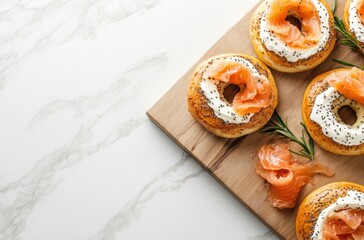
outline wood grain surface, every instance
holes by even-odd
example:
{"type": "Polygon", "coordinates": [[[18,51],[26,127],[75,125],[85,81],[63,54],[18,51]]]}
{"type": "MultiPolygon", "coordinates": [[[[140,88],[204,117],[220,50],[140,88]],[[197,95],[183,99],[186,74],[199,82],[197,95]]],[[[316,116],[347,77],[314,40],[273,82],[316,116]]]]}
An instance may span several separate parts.
{"type": "MultiPolygon", "coordinates": [[[[186,97],[187,89],[193,69],[203,60],[214,55],[225,53],[241,53],[256,56],[249,38],[249,23],[254,9],[234,26],[183,76],[177,82],[147,113],[151,120],[156,124],[200,164],[220,183],[244,205],[249,209],[282,239],[295,239],[295,219],[298,206],[291,210],[279,210],[272,207],[269,203],[263,179],[255,174],[255,162],[254,155],[259,147],[276,139],[267,135],[255,133],[236,139],[225,139],[212,135],[197,123],[191,116],[187,109],[186,97]]],[[[337,43],[335,50],[325,62],[315,69],[306,72],[295,74],[289,74],[272,71],[277,83],[279,94],[278,112],[284,118],[288,117],[288,123],[296,134],[300,134],[301,110],[302,97],[307,86],[314,77],[323,72],[341,67],[330,60],[334,58],[339,58],[351,62],[364,65],[363,58],[364,57],[337,43]]],[[[298,205],[308,193],[321,186],[331,182],[340,181],[350,181],[364,185],[364,156],[350,157],[335,155],[321,149],[315,144],[316,160],[329,166],[337,172],[334,177],[315,176],[313,185],[305,186],[299,196],[298,205]]],[[[345,0],[338,0],[338,8],[335,14],[342,17],[345,0]]]]}

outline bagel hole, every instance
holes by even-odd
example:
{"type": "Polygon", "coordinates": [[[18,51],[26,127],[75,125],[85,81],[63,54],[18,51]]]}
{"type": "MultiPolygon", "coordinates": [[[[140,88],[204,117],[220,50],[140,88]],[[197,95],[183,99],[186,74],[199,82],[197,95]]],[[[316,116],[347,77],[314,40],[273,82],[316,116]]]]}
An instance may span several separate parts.
{"type": "Polygon", "coordinates": [[[240,90],[239,86],[232,84],[229,85],[224,88],[223,95],[227,102],[229,102],[231,105],[236,94],[240,92],[240,90]]]}
{"type": "Polygon", "coordinates": [[[276,176],[278,179],[286,177],[289,175],[290,171],[286,169],[281,169],[276,172],[276,176]]]}
{"type": "Polygon", "coordinates": [[[338,114],[342,121],[346,124],[352,126],[357,120],[357,116],[355,111],[349,106],[343,106],[338,110],[338,114]]]}
{"type": "Polygon", "coordinates": [[[289,22],[291,23],[289,24],[296,26],[300,31],[302,30],[302,26],[301,22],[297,17],[290,15],[285,19],[285,20],[289,22]]]}

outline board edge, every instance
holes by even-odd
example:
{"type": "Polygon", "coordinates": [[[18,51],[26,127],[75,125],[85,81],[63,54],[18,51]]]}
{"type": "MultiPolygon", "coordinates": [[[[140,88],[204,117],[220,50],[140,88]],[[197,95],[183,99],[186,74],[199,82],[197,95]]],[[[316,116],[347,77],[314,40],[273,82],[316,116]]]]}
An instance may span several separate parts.
{"type": "Polygon", "coordinates": [[[176,139],[158,123],[158,121],[150,114],[149,109],[146,113],[146,114],[151,121],[170,138],[174,142],[180,147],[190,156],[207,172],[226,190],[241,204],[246,208],[262,223],[278,237],[283,240],[285,238],[280,234],[272,227],[261,217],[242,200],[225,184],[217,176],[192,153],[190,152],[176,139]]]}

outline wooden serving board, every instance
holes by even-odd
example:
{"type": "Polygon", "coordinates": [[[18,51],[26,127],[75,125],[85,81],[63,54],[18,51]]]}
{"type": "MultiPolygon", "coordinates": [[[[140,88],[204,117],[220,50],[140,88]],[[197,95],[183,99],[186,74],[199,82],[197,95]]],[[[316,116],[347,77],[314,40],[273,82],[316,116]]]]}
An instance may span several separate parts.
{"type": "MultiPolygon", "coordinates": [[[[315,189],[330,182],[341,181],[350,181],[364,185],[364,156],[350,157],[335,155],[323,150],[316,145],[315,159],[329,166],[337,172],[334,177],[315,176],[313,185],[308,184],[299,195],[297,208],[290,210],[279,210],[272,207],[268,200],[263,179],[255,174],[255,160],[252,158],[258,147],[273,140],[266,134],[255,133],[236,139],[226,139],[215,136],[207,131],[197,123],[187,110],[186,98],[187,88],[194,68],[203,60],[214,55],[225,53],[240,53],[255,56],[249,36],[249,22],[255,8],[234,26],[183,76],[177,82],[147,113],[151,120],[156,124],[200,164],[220,183],[244,205],[250,210],[282,239],[295,239],[295,219],[298,206],[305,196],[315,189]]],[[[337,43],[336,49],[326,61],[314,70],[295,74],[286,74],[272,71],[277,83],[279,95],[278,111],[283,118],[288,117],[288,124],[296,134],[300,135],[301,109],[302,97],[307,86],[314,77],[321,73],[332,69],[341,67],[330,60],[334,58],[338,58],[364,66],[364,57],[337,43]]],[[[336,14],[341,17],[344,7],[345,0],[339,0],[336,14]]]]}

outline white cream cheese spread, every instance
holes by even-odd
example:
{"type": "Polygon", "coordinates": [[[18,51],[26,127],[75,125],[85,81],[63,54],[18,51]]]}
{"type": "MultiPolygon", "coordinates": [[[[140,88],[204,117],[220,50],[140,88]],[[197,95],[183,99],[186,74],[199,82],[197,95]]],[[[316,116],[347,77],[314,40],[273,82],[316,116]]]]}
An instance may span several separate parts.
{"type": "Polygon", "coordinates": [[[333,213],[338,210],[349,208],[362,209],[364,209],[364,193],[356,191],[351,190],[347,192],[347,196],[340,198],[337,199],[337,201],[329,206],[321,212],[316,223],[313,236],[310,238],[313,240],[318,240],[322,239],[322,234],[323,226],[327,218],[333,213]]]}
{"type": "Polygon", "coordinates": [[[338,111],[340,107],[345,106],[349,106],[358,113],[363,113],[364,109],[364,106],[360,104],[353,100],[347,99],[334,88],[330,86],[327,90],[321,93],[316,97],[314,105],[310,116],[311,120],[319,124],[322,129],[323,134],[330,138],[334,141],[341,144],[348,146],[352,146],[359,145],[364,143],[364,131],[363,114],[357,114],[357,119],[356,123],[352,126],[347,125],[338,120],[338,111]]]}
{"type": "Polygon", "coordinates": [[[360,42],[364,43],[364,26],[360,19],[358,15],[358,8],[361,6],[358,6],[358,0],[352,0],[349,7],[349,21],[350,31],[355,34],[355,36],[360,42]]]}
{"type": "MultiPolygon", "coordinates": [[[[207,100],[209,106],[214,112],[215,116],[221,119],[226,123],[236,123],[234,124],[248,123],[254,114],[247,114],[242,116],[238,116],[234,111],[232,105],[227,103],[220,98],[220,94],[218,90],[217,85],[215,82],[208,79],[210,77],[206,74],[203,74],[202,78],[203,78],[200,84],[201,89],[207,100]]],[[[231,57],[223,60],[224,61],[228,61],[241,62],[252,75],[253,77],[260,78],[261,76],[259,72],[255,68],[253,64],[249,61],[243,58],[235,57],[231,57]]],[[[213,61],[219,61],[218,59],[213,61]]]]}
{"type": "Polygon", "coordinates": [[[317,0],[311,0],[317,10],[320,17],[320,21],[321,37],[319,42],[314,46],[308,49],[298,49],[289,47],[269,30],[269,23],[266,18],[266,14],[270,9],[270,4],[268,4],[274,0],[270,0],[267,5],[267,10],[263,13],[260,26],[260,37],[264,44],[267,49],[274,52],[278,55],[285,58],[290,62],[296,62],[300,60],[309,58],[322,50],[326,44],[330,36],[329,15],[328,11],[322,3],[317,0]]]}

